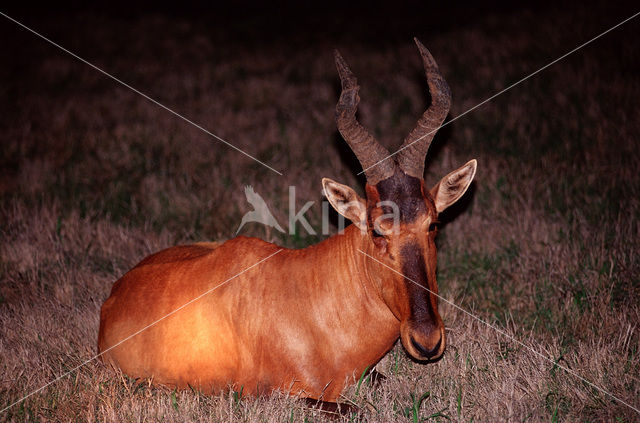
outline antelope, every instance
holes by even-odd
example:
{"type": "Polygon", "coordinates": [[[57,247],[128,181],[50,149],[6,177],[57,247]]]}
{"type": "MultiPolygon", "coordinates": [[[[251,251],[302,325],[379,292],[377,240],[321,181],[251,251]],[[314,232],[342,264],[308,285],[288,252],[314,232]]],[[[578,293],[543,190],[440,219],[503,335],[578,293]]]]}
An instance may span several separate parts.
{"type": "Polygon", "coordinates": [[[235,388],[249,395],[259,395],[276,390],[309,399],[336,402],[345,387],[384,356],[399,338],[409,356],[424,363],[440,358],[446,347],[445,329],[438,310],[435,242],[438,214],[458,200],[471,184],[477,167],[475,158],[443,178],[432,188],[427,190],[423,178],[425,157],[433,136],[449,112],[451,92],[429,51],[416,39],[427,77],[431,103],[396,155],[391,155],[355,118],[360,98],[357,80],[338,51],[334,52],[342,89],[335,113],[338,130],[357,157],[366,175],[366,198],[362,198],[351,188],[327,178],[321,179],[325,195],[336,211],[352,222],[344,231],[308,248],[292,250],[255,238],[239,236],[222,243],[201,243],[171,247],[147,257],[116,282],[101,309],[98,344],[103,360],[132,377],[152,378],[153,382],[180,388],[191,386],[209,394],[235,388]],[[397,219],[391,219],[392,204],[396,204],[397,219]]]}

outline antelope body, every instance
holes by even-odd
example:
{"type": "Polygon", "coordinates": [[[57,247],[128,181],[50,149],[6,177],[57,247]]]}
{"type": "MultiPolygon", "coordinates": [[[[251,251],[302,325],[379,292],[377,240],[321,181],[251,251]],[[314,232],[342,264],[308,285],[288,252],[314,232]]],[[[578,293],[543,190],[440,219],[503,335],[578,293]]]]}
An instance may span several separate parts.
{"type": "Polygon", "coordinates": [[[114,284],[111,294],[102,307],[98,345],[104,359],[132,377],[152,377],[154,382],[182,387],[191,386],[210,392],[232,387],[252,395],[278,390],[305,397],[334,402],[348,382],[381,359],[400,337],[407,352],[418,361],[440,358],[445,348],[445,331],[437,306],[435,227],[438,214],[462,196],[475,176],[475,159],[449,174],[429,191],[423,181],[424,159],[433,135],[449,112],[450,91],[429,52],[416,40],[426,71],[432,103],[405,140],[401,151],[392,157],[354,118],[359,100],[357,81],[338,52],[335,59],[343,86],[336,110],[337,127],[364,167],[367,178],[365,199],[359,197],[353,189],[324,177],[322,184],[328,199],[335,209],[353,222],[343,233],[301,250],[288,250],[255,238],[237,237],[222,244],[206,243],[173,247],[149,256],[114,284]],[[389,213],[395,209],[399,215],[394,222],[389,213]]]}

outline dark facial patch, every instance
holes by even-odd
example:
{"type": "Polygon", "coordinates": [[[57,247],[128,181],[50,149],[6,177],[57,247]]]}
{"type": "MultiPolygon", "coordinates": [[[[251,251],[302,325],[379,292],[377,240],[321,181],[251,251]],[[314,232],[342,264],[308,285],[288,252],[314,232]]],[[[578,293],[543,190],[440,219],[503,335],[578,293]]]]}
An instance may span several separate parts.
{"type": "MultiPolygon", "coordinates": [[[[394,175],[380,182],[375,186],[378,192],[379,197],[378,201],[392,201],[398,206],[400,214],[400,221],[404,223],[412,222],[420,215],[424,215],[427,211],[425,200],[422,188],[422,180],[408,175],[397,169],[394,175]]],[[[389,206],[383,206],[383,211],[385,214],[394,212],[389,206]]],[[[371,204],[374,208],[377,204],[371,204]]]]}
{"type": "Polygon", "coordinates": [[[405,281],[409,297],[411,313],[410,317],[413,321],[418,322],[424,325],[431,325],[435,327],[436,317],[429,297],[431,293],[424,288],[428,288],[428,278],[423,253],[419,244],[411,242],[403,246],[401,250],[402,273],[406,276],[405,281]]]}

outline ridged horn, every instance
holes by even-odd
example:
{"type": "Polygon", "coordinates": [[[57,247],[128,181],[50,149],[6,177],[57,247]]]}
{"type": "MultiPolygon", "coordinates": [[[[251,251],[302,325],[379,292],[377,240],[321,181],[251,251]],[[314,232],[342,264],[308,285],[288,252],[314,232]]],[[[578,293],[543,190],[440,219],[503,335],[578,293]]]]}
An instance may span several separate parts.
{"type": "Polygon", "coordinates": [[[441,74],[435,61],[429,52],[418,39],[413,38],[420,52],[425,70],[431,99],[431,104],[418,121],[417,125],[405,139],[397,156],[397,161],[402,171],[411,176],[423,179],[425,157],[436,131],[440,126],[448,114],[451,103],[451,95],[449,87],[441,74]]]}
{"type": "Polygon", "coordinates": [[[359,88],[357,80],[340,54],[336,49],[334,53],[336,65],[341,81],[342,91],[336,107],[336,121],[337,127],[342,136],[356,155],[364,170],[368,184],[373,185],[393,175],[396,165],[394,159],[388,159],[378,163],[380,161],[390,156],[388,150],[379,144],[375,139],[357,120],[355,116],[360,99],[358,94],[359,88]]]}

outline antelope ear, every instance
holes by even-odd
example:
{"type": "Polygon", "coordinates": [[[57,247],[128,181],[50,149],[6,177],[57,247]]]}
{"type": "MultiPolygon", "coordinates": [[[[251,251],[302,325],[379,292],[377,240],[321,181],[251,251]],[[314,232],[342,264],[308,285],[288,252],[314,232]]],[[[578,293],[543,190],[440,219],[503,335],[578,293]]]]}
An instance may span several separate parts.
{"type": "Polygon", "coordinates": [[[437,212],[440,213],[458,200],[466,191],[470,185],[475,175],[477,166],[477,161],[473,159],[458,169],[448,174],[435,186],[431,189],[430,193],[434,200],[437,212]]]}
{"type": "Polygon", "coordinates": [[[336,182],[328,178],[323,178],[322,183],[323,189],[326,196],[333,208],[340,214],[353,222],[360,230],[366,230],[366,202],[350,187],[336,182]]]}

